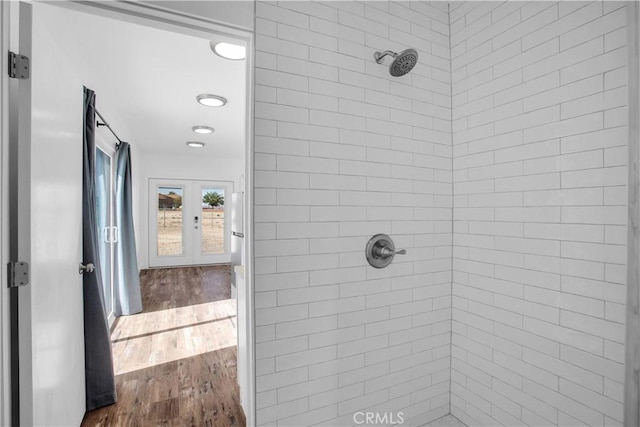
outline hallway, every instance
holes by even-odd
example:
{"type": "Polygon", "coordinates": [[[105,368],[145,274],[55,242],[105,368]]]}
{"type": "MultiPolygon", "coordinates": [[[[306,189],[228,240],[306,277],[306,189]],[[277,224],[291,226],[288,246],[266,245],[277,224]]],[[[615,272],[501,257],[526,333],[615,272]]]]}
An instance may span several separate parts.
{"type": "Polygon", "coordinates": [[[244,426],[245,422],[239,402],[239,393],[236,376],[236,301],[230,299],[230,265],[145,270],[140,274],[144,312],[119,318],[112,332],[112,339],[118,398],[118,403],[87,413],[81,426],[244,426]]]}

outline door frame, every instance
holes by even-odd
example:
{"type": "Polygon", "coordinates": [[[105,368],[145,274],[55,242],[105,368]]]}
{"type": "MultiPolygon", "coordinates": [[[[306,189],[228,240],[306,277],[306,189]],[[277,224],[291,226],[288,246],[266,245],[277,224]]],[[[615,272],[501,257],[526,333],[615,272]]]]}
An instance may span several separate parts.
{"type": "Polygon", "coordinates": [[[640,148],[638,144],[640,133],[640,22],[640,8],[637,2],[627,2],[628,106],[628,198],[627,213],[628,217],[627,232],[627,278],[626,318],[624,408],[624,419],[623,425],[637,425],[640,421],[640,411],[638,407],[640,400],[640,380],[637,373],[640,368],[640,341],[638,337],[640,298],[640,194],[638,187],[640,181],[640,148]]]}
{"type": "Polygon", "coordinates": [[[8,286],[7,264],[11,261],[31,262],[31,206],[30,175],[31,153],[31,81],[10,79],[7,73],[7,50],[31,57],[32,19],[31,5],[24,2],[1,2],[3,24],[2,41],[2,102],[1,119],[3,131],[1,144],[3,173],[2,192],[2,269],[3,281],[0,292],[2,296],[2,374],[2,417],[6,425],[33,424],[32,399],[31,320],[31,286],[26,286],[10,290],[8,286]],[[12,319],[19,317],[27,323],[27,328],[18,328],[17,321],[12,326],[12,319]],[[18,334],[20,344],[16,350],[11,344],[18,334]],[[17,383],[28,384],[28,389],[21,387],[16,391],[17,383]],[[14,363],[20,364],[17,371],[14,363]],[[12,381],[16,375],[18,380],[12,381]]]}
{"type": "Polygon", "coordinates": [[[0,43],[2,51],[0,58],[0,69],[3,71],[0,78],[0,209],[0,273],[2,278],[0,286],[0,425],[10,425],[11,421],[10,360],[9,293],[7,286],[7,272],[5,267],[9,261],[9,163],[8,159],[9,143],[9,120],[8,116],[9,98],[9,79],[5,71],[8,67],[7,50],[14,50],[16,46],[15,37],[11,37],[11,46],[10,42],[10,5],[6,2],[0,2],[0,16],[1,24],[0,43]]]}
{"type": "MultiPolygon", "coordinates": [[[[245,41],[247,45],[246,70],[247,75],[246,88],[245,161],[245,188],[246,206],[244,222],[246,263],[245,267],[246,317],[243,328],[247,337],[245,346],[247,350],[246,383],[239,386],[246,388],[246,401],[242,403],[248,425],[256,425],[255,346],[255,330],[253,286],[254,278],[253,235],[253,198],[254,184],[253,180],[254,126],[254,32],[225,22],[193,15],[159,6],[129,2],[65,2],[51,3],[60,7],[64,7],[130,22],[151,25],[162,28],[205,34],[226,35],[245,41]]],[[[9,294],[6,284],[6,266],[9,259],[9,192],[8,173],[9,134],[8,130],[9,80],[7,73],[7,50],[19,51],[16,25],[17,21],[16,7],[11,7],[12,2],[4,2],[0,3],[0,18],[2,22],[2,31],[0,35],[2,74],[0,78],[0,122],[2,129],[0,136],[0,161],[2,165],[2,171],[0,175],[0,251],[2,282],[0,293],[0,375],[0,424],[9,426],[11,401],[9,378],[10,373],[8,335],[9,314],[7,309],[9,294]]]]}

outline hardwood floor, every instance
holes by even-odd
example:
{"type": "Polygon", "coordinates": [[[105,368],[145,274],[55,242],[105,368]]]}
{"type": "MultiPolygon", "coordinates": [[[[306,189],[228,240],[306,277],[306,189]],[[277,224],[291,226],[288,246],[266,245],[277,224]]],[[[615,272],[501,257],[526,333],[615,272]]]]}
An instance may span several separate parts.
{"type": "Polygon", "coordinates": [[[230,299],[230,266],[217,266],[174,268],[146,270],[141,273],[141,284],[144,311],[138,315],[120,317],[112,333],[112,340],[118,399],[117,403],[85,414],[82,426],[130,426],[134,427],[161,426],[245,426],[245,418],[239,403],[239,392],[236,376],[236,301],[230,299]]]}
{"type": "Polygon", "coordinates": [[[211,266],[176,268],[150,269],[141,271],[141,289],[144,311],[145,313],[172,308],[189,306],[227,299],[231,298],[230,289],[231,265],[217,265],[211,266]]]}

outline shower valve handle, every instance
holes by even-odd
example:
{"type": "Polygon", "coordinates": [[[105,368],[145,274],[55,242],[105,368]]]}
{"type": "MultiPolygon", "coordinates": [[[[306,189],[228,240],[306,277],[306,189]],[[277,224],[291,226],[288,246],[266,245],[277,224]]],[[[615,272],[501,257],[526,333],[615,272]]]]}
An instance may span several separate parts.
{"type": "Polygon", "coordinates": [[[375,250],[377,256],[384,258],[397,255],[403,255],[407,254],[405,249],[397,250],[392,250],[388,247],[384,246],[376,246],[374,250],[375,250]]]}

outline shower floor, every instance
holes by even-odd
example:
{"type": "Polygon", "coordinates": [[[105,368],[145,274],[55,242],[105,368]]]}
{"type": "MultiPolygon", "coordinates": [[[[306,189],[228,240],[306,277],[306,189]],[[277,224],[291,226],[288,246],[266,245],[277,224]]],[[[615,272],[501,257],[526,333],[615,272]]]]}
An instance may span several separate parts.
{"type": "Polygon", "coordinates": [[[468,427],[455,417],[450,414],[435,420],[425,425],[424,427],[468,427]]]}

